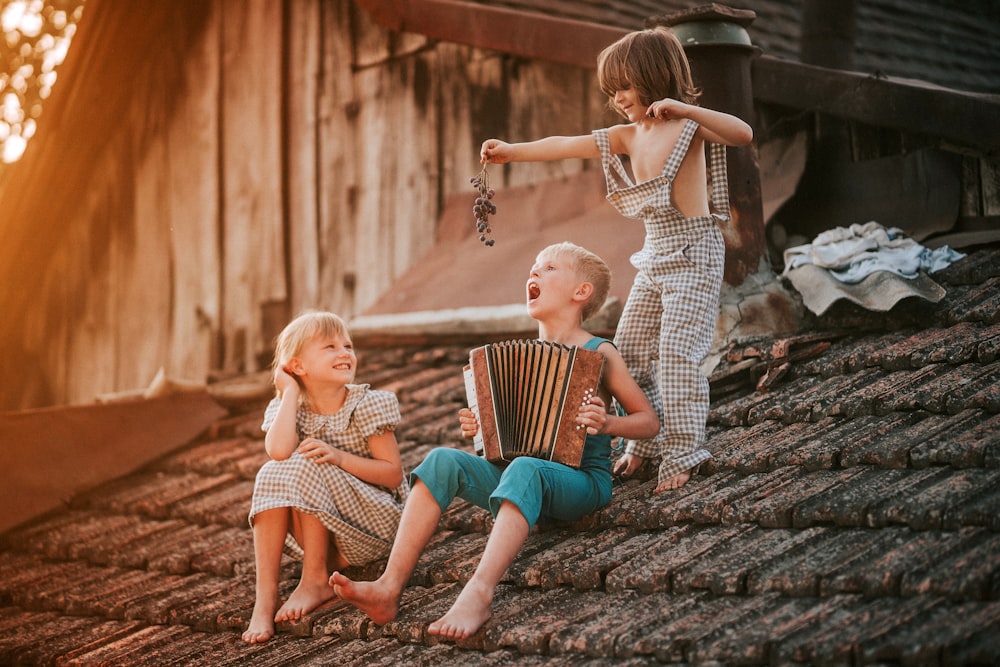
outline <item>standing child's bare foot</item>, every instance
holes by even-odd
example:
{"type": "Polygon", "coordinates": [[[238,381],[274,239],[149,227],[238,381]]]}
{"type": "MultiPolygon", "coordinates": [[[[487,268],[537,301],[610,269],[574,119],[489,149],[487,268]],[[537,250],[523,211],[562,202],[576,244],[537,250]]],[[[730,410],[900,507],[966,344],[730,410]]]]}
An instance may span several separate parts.
{"type": "Polygon", "coordinates": [[[328,586],[325,580],[318,582],[308,582],[301,580],[286,602],[278,610],[274,617],[274,622],[291,621],[296,621],[323,604],[336,596],[333,589],[328,586]]]}
{"type": "Polygon", "coordinates": [[[470,582],[460,593],[453,605],[444,616],[430,624],[428,628],[428,633],[452,640],[462,639],[472,635],[490,618],[493,590],[482,591],[470,582]]]}
{"type": "Polygon", "coordinates": [[[377,580],[373,582],[355,582],[335,570],[328,581],[335,595],[349,603],[364,613],[374,622],[379,625],[383,625],[393,620],[398,613],[401,592],[389,590],[377,580]]]}
{"type": "Polygon", "coordinates": [[[687,470],[680,473],[660,482],[654,490],[654,494],[657,494],[667,490],[671,490],[678,489],[685,485],[691,476],[691,471],[687,470]]]}
{"type": "Polygon", "coordinates": [[[242,639],[249,644],[256,644],[265,642],[271,638],[275,632],[275,627],[273,619],[274,609],[276,605],[276,599],[269,603],[258,600],[255,603],[251,618],[247,629],[242,635],[242,639]]]}

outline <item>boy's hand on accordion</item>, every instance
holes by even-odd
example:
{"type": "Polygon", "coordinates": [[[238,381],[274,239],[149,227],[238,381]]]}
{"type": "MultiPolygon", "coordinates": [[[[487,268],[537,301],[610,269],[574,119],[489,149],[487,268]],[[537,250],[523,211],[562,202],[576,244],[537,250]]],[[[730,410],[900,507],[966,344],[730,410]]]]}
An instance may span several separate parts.
{"type": "Polygon", "coordinates": [[[584,403],[581,407],[576,420],[576,423],[587,428],[587,433],[591,435],[602,433],[607,423],[608,416],[604,401],[598,395],[593,395],[590,399],[588,403],[584,403]]]}
{"type": "Polygon", "coordinates": [[[462,436],[466,438],[474,438],[478,432],[479,427],[477,418],[471,409],[467,408],[462,408],[459,412],[459,417],[462,436]]]}

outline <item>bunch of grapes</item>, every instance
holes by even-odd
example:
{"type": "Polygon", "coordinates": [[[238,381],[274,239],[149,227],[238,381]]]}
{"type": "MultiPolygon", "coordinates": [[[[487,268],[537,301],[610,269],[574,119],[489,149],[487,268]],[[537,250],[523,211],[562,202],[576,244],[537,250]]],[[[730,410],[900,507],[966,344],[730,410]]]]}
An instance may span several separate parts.
{"type": "Polygon", "coordinates": [[[489,215],[496,215],[497,206],[492,202],[495,192],[489,185],[489,179],[485,163],[478,176],[471,177],[470,181],[480,194],[475,200],[473,210],[476,222],[476,227],[481,242],[488,247],[492,247],[495,242],[492,236],[492,230],[489,220],[489,215]]]}

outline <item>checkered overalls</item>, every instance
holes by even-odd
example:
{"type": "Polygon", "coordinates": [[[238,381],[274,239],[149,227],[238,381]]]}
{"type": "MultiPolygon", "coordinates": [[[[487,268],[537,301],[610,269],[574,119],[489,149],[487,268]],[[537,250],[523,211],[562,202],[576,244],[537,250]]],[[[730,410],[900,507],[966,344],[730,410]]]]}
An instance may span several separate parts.
{"type": "Polygon", "coordinates": [[[593,132],[600,150],[608,188],[607,198],[622,215],[645,221],[645,246],[630,259],[638,271],[619,322],[615,341],[633,377],[648,397],[660,419],[661,430],[654,440],[629,441],[626,451],[646,458],[660,456],[659,481],[663,481],[712,457],[703,447],[709,400],[708,382],[699,368],[713,341],[725,256],[724,241],[717,221],[729,218],[728,188],[724,145],[712,145],[710,161],[714,215],[687,218],[672,206],[671,185],[699,125],[688,119],[660,176],[634,185],[619,156],[611,154],[607,128],[593,132]]]}

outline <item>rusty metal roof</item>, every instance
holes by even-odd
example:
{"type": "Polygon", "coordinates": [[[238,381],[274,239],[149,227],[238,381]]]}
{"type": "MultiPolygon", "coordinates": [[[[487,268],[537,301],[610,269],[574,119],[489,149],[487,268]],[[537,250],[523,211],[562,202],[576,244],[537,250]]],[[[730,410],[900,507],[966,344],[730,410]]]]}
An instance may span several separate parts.
{"type": "MultiPolygon", "coordinates": [[[[397,620],[379,627],[342,602],[317,610],[261,646],[246,646],[240,639],[253,603],[253,549],[246,518],[255,471],[265,459],[259,426],[268,391],[265,376],[239,380],[254,390],[226,403],[230,413],[195,442],[147,468],[67,500],[64,508],[0,536],[0,664],[63,665],[294,665],[693,664],[997,664],[1000,652],[1000,247],[980,250],[934,276],[949,292],[938,305],[906,301],[880,316],[840,303],[798,337],[762,340],[733,349],[714,376],[708,445],[715,457],[682,490],[652,496],[653,480],[635,480],[616,486],[610,506],[576,524],[554,526],[532,534],[498,590],[493,618],[473,637],[456,643],[441,643],[426,634],[427,623],[445,612],[477,561],[490,526],[488,514],[458,501],[450,508],[414,574],[397,620]]],[[[471,341],[427,339],[404,346],[361,347],[362,379],[399,394],[405,419],[398,432],[405,466],[410,469],[434,446],[459,446],[454,415],[465,399],[461,370],[471,341]]],[[[297,582],[298,563],[283,564],[283,594],[297,582]]],[[[374,577],[382,563],[355,570],[355,576],[374,577]]]]}

